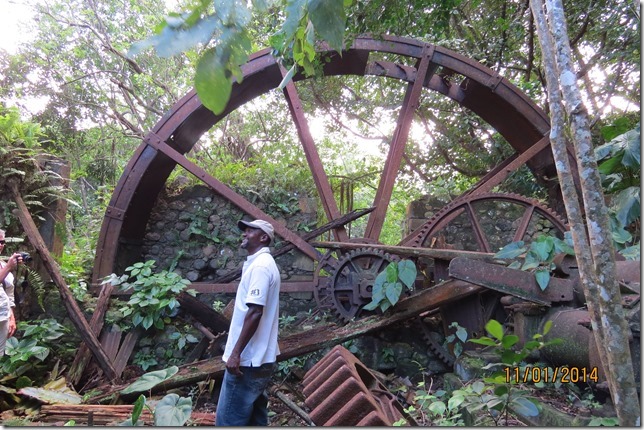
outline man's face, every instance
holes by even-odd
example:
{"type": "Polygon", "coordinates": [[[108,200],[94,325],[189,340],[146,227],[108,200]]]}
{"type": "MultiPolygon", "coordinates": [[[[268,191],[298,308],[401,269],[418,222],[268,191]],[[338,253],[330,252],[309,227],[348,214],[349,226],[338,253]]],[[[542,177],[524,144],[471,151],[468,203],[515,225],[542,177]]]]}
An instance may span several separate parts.
{"type": "Polygon", "coordinates": [[[242,234],[242,241],[240,247],[244,249],[255,249],[264,245],[261,240],[261,237],[266,234],[260,229],[257,229],[249,227],[246,227],[242,234]]]}

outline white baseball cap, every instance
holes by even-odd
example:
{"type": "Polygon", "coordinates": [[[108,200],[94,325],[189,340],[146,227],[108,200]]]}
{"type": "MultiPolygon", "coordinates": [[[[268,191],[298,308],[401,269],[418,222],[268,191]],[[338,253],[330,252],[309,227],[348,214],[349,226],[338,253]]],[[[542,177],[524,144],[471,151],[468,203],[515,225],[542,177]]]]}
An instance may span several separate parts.
{"type": "Polygon", "coordinates": [[[240,220],[237,225],[239,229],[243,231],[247,227],[258,229],[262,230],[265,233],[270,237],[271,241],[274,240],[274,229],[272,225],[268,222],[263,220],[259,220],[249,221],[240,220]]]}

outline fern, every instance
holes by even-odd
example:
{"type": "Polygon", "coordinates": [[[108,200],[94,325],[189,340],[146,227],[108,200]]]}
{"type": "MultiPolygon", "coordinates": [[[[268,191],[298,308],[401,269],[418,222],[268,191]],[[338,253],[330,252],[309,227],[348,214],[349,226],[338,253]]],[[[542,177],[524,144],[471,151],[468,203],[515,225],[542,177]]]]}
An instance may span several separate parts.
{"type": "Polygon", "coordinates": [[[26,271],[25,273],[25,277],[31,290],[35,293],[38,303],[43,312],[45,312],[44,301],[46,291],[46,287],[45,283],[42,278],[38,272],[30,268],[25,266],[26,271]]]}

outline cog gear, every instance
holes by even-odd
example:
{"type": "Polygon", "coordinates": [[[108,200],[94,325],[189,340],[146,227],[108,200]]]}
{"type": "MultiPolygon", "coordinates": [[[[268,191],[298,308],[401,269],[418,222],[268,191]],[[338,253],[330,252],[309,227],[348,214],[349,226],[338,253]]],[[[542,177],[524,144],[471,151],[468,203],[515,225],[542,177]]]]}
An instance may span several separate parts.
{"type": "Polygon", "coordinates": [[[438,333],[429,329],[425,323],[423,322],[421,318],[416,318],[417,324],[421,330],[422,335],[430,349],[442,362],[450,368],[453,368],[455,362],[455,358],[451,352],[443,346],[442,340],[442,336],[438,333]]]}
{"type": "MultiPolygon", "coordinates": [[[[399,245],[414,247],[442,248],[444,244],[440,242],[444,238],[436,237],[437,233],[444,231],[450,222],[465,212],[471,226],[474,239],[473,243],[477,244],[478,249],[467,249],[486,252],[494,252],[489,241],[488,234],[484,231],[481,213],[477,212],[477,208],[489,203],[498,204],[507,204],[515,208],[523,207],[522,216],[517,219],[513,241],[523,240],[530,221],[534,220],[535,214],[549,222],[557,233],[562,234],[568,230],[565,220],[554,211],[537,200],[515,194],[493,193],[484,193],[480,194],[468,195],[455,200],[438,211],[425,223],[401,241],[399,245]]],[[[455,248],[454,244],[448,244],[447,248],[455,248]]],[[[462,249],[458,245],[455,249],[462,249]]]]}
{"type": "Polygon", "coordinates": [[[390,263],[398,260],[398,258],[378,250],[366,247],[349,252],[337,262],[337,266],[333,271],[327,290],[334,308],[338,316],[347,322],[359,315],[362,307],[371,301],[372,289],[376,278],[386,267],[390,263]]]}

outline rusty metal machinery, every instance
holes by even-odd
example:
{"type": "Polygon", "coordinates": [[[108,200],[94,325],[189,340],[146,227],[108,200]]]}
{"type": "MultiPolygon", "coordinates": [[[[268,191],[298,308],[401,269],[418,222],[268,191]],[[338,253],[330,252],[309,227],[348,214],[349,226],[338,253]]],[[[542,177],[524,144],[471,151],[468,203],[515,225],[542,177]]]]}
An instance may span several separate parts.
{"type": "MultiPolygon", "coordinates": [[[[320,48],[325,57],[324,76],[369,76],[397,80],[406,85],[397,123],[375,195],[362,237],[350,237],[342,224],[333,225],[332,231],[336,246],[324,254],[319,246],[291,230],[186,157],[202,136],[232,112],[257,97],[277,89],[286,73],[267,49],[255,53],[242,68],[243,80],[233,85],[230,101],[223,114],[215,115],[203,106],[194,91],[187,94],[159,121],[133,155],[115,189],[105,214],[97,245],[92,284],[99,285],[100,279],[127,266],[136,260],[153,207],[171,172],[178,164],[250,217],[263,219],[273,223],[277,236],[314,261],[317,268],[311,280],[289,287],[288,291],[312,291],[320,308],[330,310],[346,321],[360,316],[364,304],[368,303],[375,276],[390,262],[400,258],[414,258],[424,277],[418,287],[429,288],[448,279],[456,279],[484,287],[470,297],[439,307],[446,332],[450,321],[456,321],[473,333],[480,332],[482,323],[502,312],[513,314],[515,329],[525,321],[530,307],[546,308],[580,303],[579,290],[573,274],[562,273],[544,293],[528,279],[529,274],[493,264],[490,256],[502,246],[517,240],[530,241],[533,234],[544,233],[561,237],[566,229],[565,222],[554,212],[537,201],[516,195],[497,194],[489,192],[525,163],[547,191],[551,201],[561,203],[559,183],[545,179],[556,177],[556,170],[549,146],[549,122],[546,114],[521,91],[497,73],[475,61],[444,48],[416,40],[386,36],[379,40],[364,36],[355,39],[342,55],[320,48]],[[497,130],[516,152],[495,167],[465,194],[438,211],[420,227],[406,236],[398,245],[383,249],[379,240],[415,111],[421,104],[423,91],[429,90],[442,95],[477,115],[497,130]],[[493,224],[502,220],[509,225],[498,232],[493,224]],[[465,231],[470,239],[462,240],[465,231]]],[[[298,95],[297,83],[307,78],[299,74],[282,90],[309,166],[326,219],[331,223],[342,218],[298,95]]],[[[235,281],[227,279],[219,283],[194,285],[201,292],[235,291],[235,281]]],[[[428,335],[428,342],[438,351],[438,339],[428,335]]]]}
{"type": "Polygon", "coordinates": [[[384,252],[368,248],[350,251],[337,262],[326,288],[336,313],[347,322],[359,315],[362,307],[371,301],[373,285],[377,276],[390,263],[399,259],[384,252]]]}
{"type": "MultiPolygon", "coordinates": [[[[512,171],[525,164],[532,170],[536,179],[546,187],[552,201],[561,201],[557,182],[542,179],[556,177],[556,171],[549,145],[549,124],[547,115],[517,88],[497,73],[475,61],[442,47],[415,40],[388,36],[378,39],[359,37],[341,55],[320,48],[325,57],[324,76],[371,76],[396,80],[407,85],[406,95],[402,101],[395,133],[390,145],[390,152],[385,162],[374,200],[375,210],[369,214],[363,239],[378,242],[415,110],[420,104],[423,91],[429,90],[442,95],[478,115],[498,131],[516,152],[491,170],[469,193],[474,194],[487,192],[504,180],[512,171]]],[[[255,53],[242,68],[244,80],[233,85],[230,101],[223,114],[215,115],[203,106],[194,91],[187,94],[160,120],[133,155],[115,189],[105,214],[97,245],[92,283],[97,286],[103,277],[122,269],[135,260],[153,207],[172,170],[179,165],[251,217],[265,219],[274,223],[277,235],[317,262],[324,257],[320,252],[300,237],[186,157],[201,136],[232,112],[255,97],[276,90],[285,73],[268,49],[255,53]]],[[[327,219],[333,221],[341,216],[302,107],[296,84],[306,77],[297,74],[283,92],[310,168],[327,219]]],[[[344,226],[333,229],[336,240],[343,242],[349,241],[344,226]]]]}
{"type": "Polygon", "coordinates": [[[396,399],[366,366],[344,347],[337,345],[308,371],[303,380],[303,393],[306,397],[306,405],[311,409],[310,416],[316,425],[329,426],[390,426],[401,418],[405,418],[410,422],[414,422],[396,399]]]}

